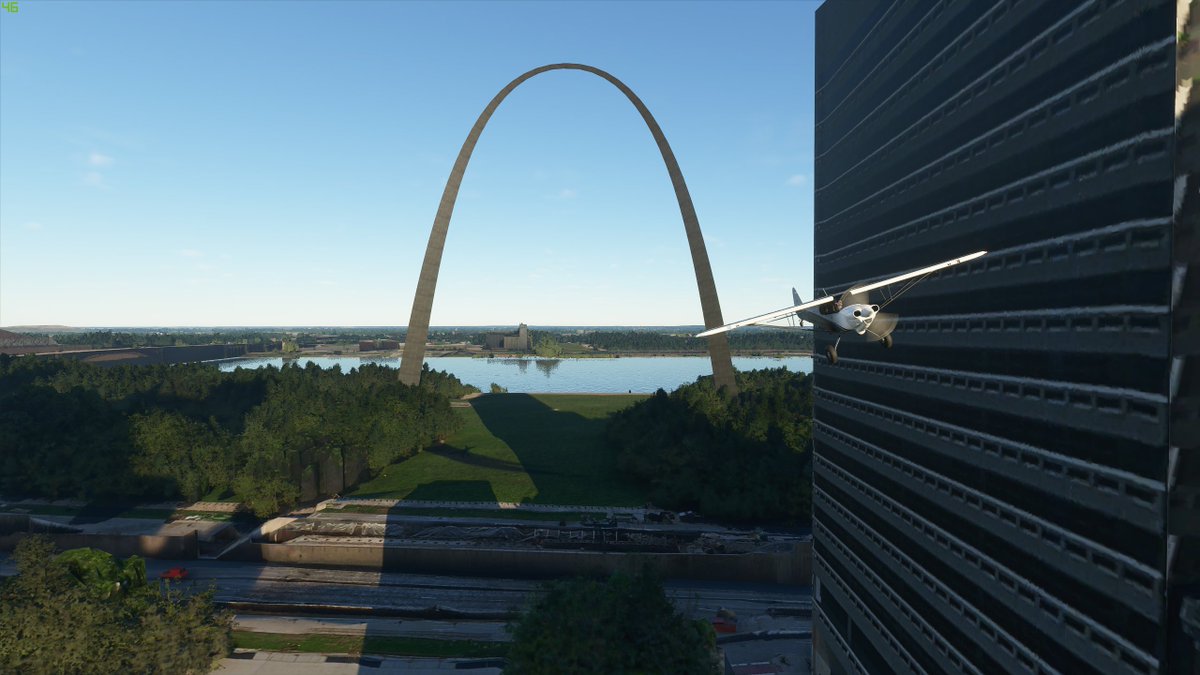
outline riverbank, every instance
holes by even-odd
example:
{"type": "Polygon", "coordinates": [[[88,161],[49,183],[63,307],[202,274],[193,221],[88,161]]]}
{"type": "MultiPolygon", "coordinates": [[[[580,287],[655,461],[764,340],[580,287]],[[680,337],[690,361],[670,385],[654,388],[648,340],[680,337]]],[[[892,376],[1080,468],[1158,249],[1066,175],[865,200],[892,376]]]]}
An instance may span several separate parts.
{"type": "MultiPolygon", "coordinates": [[[[426,346],[425,358],[438,357],[535,360],[560,359],[597,359],[640,358],[709,357],[707,350],[656,351],[589,351],[569,352],[556,356],[540,356],[534,353],[520,352],[485,351],[476,345],[452,346],[431,344],[426,346]]],[[[314,357],[356,357],[374,359],[400,359],[403,349],[359,351],[354,345],[344,349],[322,347],[310,348],[286,354],[273,353],[269,356],[281,356],[286,360],[314,357]]],[[[735,350],[730,351],[733,357],[758,357],[777,358],[812,357],[812,350],[735,350]]]]}
{"type": "MultiPolygon", "coordinates": [[[[451,373],[464,383],[475,386],[482,391],[493,391],[492,385],[514,393],[633,393],[652,394],[660,388],[669,391],[712,373],[712,364],[706,354],[683,356],[673,355],[651,356],[637,355],[603,358],[538,358],[531,355],[471,358],[452,356],[426,356],[425,363],[432,369],[451,373]]],[[[338,368],[345,373],[371,364],[395,368],[400,364],[399,354],[381,352],[328,356],[301,355],[293,360],[279,355],[246,358],[218,363],[219,368],[228,371],[238,368],[280,367],[291,364],[303,367],[310,363],[323,368],[338,368]]],[[[811,372],[813,358],[802,356],[781,357],[771,356],[733,356],[734,369],[745,371],[785,367],[794,372],[811,372]]]]}

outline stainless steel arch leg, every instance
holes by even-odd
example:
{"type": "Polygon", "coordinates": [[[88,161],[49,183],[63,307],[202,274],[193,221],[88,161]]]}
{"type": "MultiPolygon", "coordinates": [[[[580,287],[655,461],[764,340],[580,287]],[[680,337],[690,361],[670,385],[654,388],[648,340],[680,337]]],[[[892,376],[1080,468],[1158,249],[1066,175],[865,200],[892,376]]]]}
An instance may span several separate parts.
{"type": "MultiPolygon", "coordinates": [[[[434,294],[447,232],[461,182],[475,146],[486,124],[500,103],[521,83],[541,73],[553,70],[581,70],[601,77],[621,90],[641,114],[659,148],[675,191],[690,249],[706,328],[721,326],[723,321],[711,268],[693,204],[679,166],[661,128],[640,99],[621,81],[604,71],[587,65],[566,63],[548,65],[533,69],[513,80],[496,95],[477,119],[462,147],[446,184],[434,221],[421,270],[411,312],[400,368],[399,381],[409,384],[419,384],[434,294]]],[[[707,338],[715,383],[732,395],[737,392],[727,335],[719,334],[707,338]]]]}

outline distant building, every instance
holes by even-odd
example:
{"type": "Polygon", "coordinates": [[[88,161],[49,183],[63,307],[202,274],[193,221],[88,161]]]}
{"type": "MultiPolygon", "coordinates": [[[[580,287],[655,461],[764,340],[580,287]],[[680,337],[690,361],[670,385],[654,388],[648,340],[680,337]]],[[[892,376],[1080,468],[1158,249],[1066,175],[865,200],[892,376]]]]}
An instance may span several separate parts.
{"type": "Polygon", "coordinates": [[[391,339],[382,339],[378,340],[362,340],[359,344],[359,351],[394,350],[400,349],[400,341],[391,339]]]}
{"type": "Polygon", "coordinates": [[[485,347],[491,350],[514,351],[531,351],[532,347],[527,326],[522,323],[515,334],[511,333],[490,332],[485,335],[485,347]]]}

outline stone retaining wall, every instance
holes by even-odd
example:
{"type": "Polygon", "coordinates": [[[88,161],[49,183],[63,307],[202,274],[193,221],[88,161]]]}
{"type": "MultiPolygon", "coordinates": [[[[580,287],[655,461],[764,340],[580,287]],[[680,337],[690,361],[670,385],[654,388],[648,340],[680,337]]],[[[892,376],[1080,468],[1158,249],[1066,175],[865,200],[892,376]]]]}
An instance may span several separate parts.
{"type": "Polygon", "coordinates": [[[574,575],[606,576],[616,571],[635,572],[647,563],[657,568],[664,577],[671,579],[750,582],[806,586],[811,584],[811,542],[800,542],[785,552],[734,554],[651,553],[629,553],[450,547],[409,547],[369,545],[282,544],[247,542],[222,558],[311,565],[355,567],[407,572],[452,575],[524,578],[555,578],[574,575]]]}

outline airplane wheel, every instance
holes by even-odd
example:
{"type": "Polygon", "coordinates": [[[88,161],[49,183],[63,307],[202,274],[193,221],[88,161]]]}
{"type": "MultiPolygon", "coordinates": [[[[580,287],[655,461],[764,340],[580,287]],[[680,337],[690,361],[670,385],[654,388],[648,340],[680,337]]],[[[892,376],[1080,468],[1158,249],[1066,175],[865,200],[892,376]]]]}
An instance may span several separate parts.
{"type": "Polygon", "coordinates": [[[884,337],[881,341],[884,348],[890,349],[893,345],[893,341],[892,336],[889,335],[884,337]]]}
{"type": "Polygon", "coordinates": [[[838,359],[837,352],[833,346],[827,346],[826,353],[831,365],[836,364],[838,359]]]}

